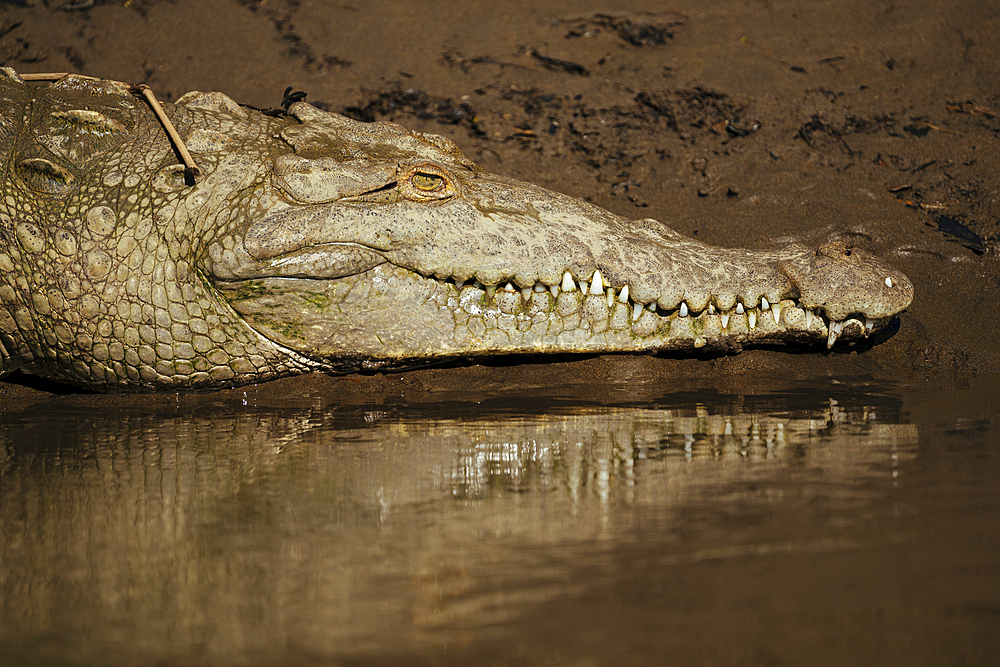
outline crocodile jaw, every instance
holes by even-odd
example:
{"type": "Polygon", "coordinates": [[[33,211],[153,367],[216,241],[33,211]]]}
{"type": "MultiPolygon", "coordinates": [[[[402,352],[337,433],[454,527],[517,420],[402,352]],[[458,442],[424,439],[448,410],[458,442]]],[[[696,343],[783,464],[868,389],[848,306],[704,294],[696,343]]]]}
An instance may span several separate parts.
{"type": "Polygon", "coordinates": [[[723,312],[711,307],[697,314],[683,307],[669,313],[633,302],[612,289],[594,294],[591,286],[581,285],[571,291],[537,288],[518,290],[509,283],[497,289],[476,283],[462,285],[427,278],[387,262],[361,275],[330,281],[270,278],[218,285],[221,291],[248,323],[268,338],[310,357],[327,359],[335,370],[350,371],[358,368],[399,367],[452,357],[503,354],[596,353],[682,350],[700,348],[736,353],[746,345],[813,344],[860,338],[886,323],[858,316],[832,323],[819,313],[801,308],[793,299],[723,312]]]}
{"type": "Polygon", "coordinates": [[[404,365],[457,356],[583,352],[630,352],[703,348],[734,352],[749,344],[827,344],[869,336],[910,304],[913,288],[904,276],[879,260],[841,243],[831,242],[814,251],[795,244],[774,251],[715,248],[686,237],[653,220],[630,221],[578,200],[510,179],[456,167],[444,161],[425,167],[447,175],[457,195],[431,204],[397,199],[390,202],[343,200],[312,205],[278,203],[264,218],[249,225],[230,253],[215,252],[210,269],[222,294],[247,322],[271,341],[338,368],[404,365]]]}
{"type": "Polygon", "coordinates": [[[218,242],[211,246],[204,267],[230,304],[254,329],[276,343],[337,368],[404,364],[463,355],[568,352],[623,352],[707,347],[737,352],[746,343],[826,342],[865,336],[908,306],[913,294],[908,280],[888,265],[833,243],[814,251],[795,244],[773,251],[715,248],[686,237],[654,220],[628,220],[579,200],[526,183],[488,173],[465,159],[452,143],[441,137],[411,133],[391,124],[363,124],[298,103],[289,112],[302,123],[282,130],[281,136],[294,150],[276,160],[271,181],[279,195],[262,217],[242,225],[225,250],[218,242]]]}
{"type": "MultiPolygon", "coordinates": [[[[484,253],[483,265],[492,281],[486,284],[467,268],[470,258],[454,250],[451,270],[388,234],[384,217],[380,226],[383,248],[375,248],[352,241],[326,242],[282,253],[277,239],[299,238],[278,233],[271,221],[263,225],[276,243],[269,243],[251,227],[249,248],[237,253],[248,264],[231,269],[215,286],[236,310],[262,336],[314,359],[323,359],[333,370],[408,366],[452,357],[515,354],[642,352],[699,349],[738,353],[745,345],[826,344],[864,338],[882,327],[912,300],[912,288],[904,276],[877,260],[852,250],[849,261],[838,255],[841,246],[833,242],[814,252],[797,245],[781,251],[739,251],[714,248],[686,239],[677,244],[673,233],[654,244],[625,236],[613,240],[605,228],[603,246],[616,243],[646,271],[660,263],[663,273],[637,271],[635,266],[610,266],[586,243],[573,261],[554,267],[512,249],[530,247],[512,242],[503,254],[484,253]],[[537,276],[527,285],[519,262],[536,261],[537,276]],[[698,274],[705,262],[725,268],[717,276],[698,274]],[[842,297],[855,289],[868,289],[866,301],[842,297]],[[699,279],[686,287],[675,276],[694,275],[699,279]],[[508,261],[504,270],[491,263],[495,255],[508,261]],[[701,260],[690,265],[686,252],[701,260]],[[275,255],[256,260],[250,254],[275,255]],[[884,295],[867,283],[878,283],[884,295]]],[[[327,221],[321,226],[327,238],[346,238],[339,224],[327,221]]],[[[420,249],[443,245],[430,231],[421,237],[420,249]]],[[[362,226],[355,221],[342,226],[357,230],[362,226]]],[[[339,208],[330,210],[334,219],[345,211],[339,208]]]]}

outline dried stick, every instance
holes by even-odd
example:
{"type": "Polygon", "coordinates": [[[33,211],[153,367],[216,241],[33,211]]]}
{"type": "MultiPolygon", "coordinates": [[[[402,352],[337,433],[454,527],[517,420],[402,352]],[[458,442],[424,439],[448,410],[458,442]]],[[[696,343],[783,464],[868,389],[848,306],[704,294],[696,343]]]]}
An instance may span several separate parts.
{"type": "Polygon", "coordinates": [[[133,89],[141,92],[149,104],[166,131],[169,137],[177,149],[185,166],[186,172],[193,178],[199,174],[200,170],[194,161],[184,142],[167,116],[158,100],[157,100],[150,87],[144,84],[139,84],[133,89]]]}
{"type": "MultiPolygon", "coordinates": [[[[71,73],[66,72],[61,73],[23,73],[19,74],[22,80],[27,81],[39,81],[58,80],[71,73]]],[[[84,77],[88,79],[93,77],[84,77]]]]}

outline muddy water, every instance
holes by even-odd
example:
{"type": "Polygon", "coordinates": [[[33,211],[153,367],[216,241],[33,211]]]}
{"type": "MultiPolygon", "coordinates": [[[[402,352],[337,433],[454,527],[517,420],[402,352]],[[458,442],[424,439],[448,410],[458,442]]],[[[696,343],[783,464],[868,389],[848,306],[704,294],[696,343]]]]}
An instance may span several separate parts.
{"type": "Polygon", "coordinates": [[[984,664],[996,656],[1000,618],[1000,508],[996,378],[971,378],[929,383],[801,385],[766,394],[679,393],[636,406],[613,387],[600,389],[604,404],[578,398],[498,399],[478,403],[337,406],[307,395],[291,407],[205,400],[197,407],[96,410],[68,396],[0,416],[0,664],[196,664],[215,665],[435,663],[662,664],[665,657],[700,664],[951,664],[984,664]]]}

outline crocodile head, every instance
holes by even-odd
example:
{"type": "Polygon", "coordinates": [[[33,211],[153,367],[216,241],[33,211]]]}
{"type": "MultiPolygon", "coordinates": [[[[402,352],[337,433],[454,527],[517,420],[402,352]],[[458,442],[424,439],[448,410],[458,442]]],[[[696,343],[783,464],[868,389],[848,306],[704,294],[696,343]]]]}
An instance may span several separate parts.
{"type": "Polygon", "coordinates": [[[812,250],[798,244],[770,251],[711,248],[652,220],[627,220],[584,202],[481,170],[444,137],[407,131],[391,123],[362,123],[297,102],[277,118],[239,105],[219,93],[190,93],[166,108],[202,172],[195,180],[187,177],[174,149],[145,103],[117,84],[75,77],[32,89],[6,70],[0,139],[13,158],[4,169],[0,216],[0,348],[6,366],[103,387],[206,386],[253,381],[309,369],[397,368],[460,356],[527,353],[658,351],[702,348],[736,351],[749,344],[821,344],[865,337],[910,305],[913,288],[903,275],[875,257],[837,241],[812,250]]]}

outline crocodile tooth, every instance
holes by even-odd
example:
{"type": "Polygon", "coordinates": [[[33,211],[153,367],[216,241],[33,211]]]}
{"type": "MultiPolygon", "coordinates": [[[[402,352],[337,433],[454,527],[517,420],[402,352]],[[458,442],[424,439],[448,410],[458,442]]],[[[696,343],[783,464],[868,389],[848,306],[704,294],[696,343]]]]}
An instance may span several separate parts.
{"type": "Polygon", "coordinates": [[[570,273],[566,271],[563,277],[561,286],[561,291],[568,292],[576,290],[576,285],[570,273]]]}
{"type": "Polygon", "coordinates": [[[464,286],[465,282],[464,280],[460,280],[456,279],[455,281],[455,285],[458,291],[461,291],[464,286]]]}
{"type": "Polygon", "coordinates": [[[766,297],[762,297],[760,307],[762,312],[767,310],[771,307],[766,297]]]}
{"type": "Polygon", "coordinates": [[[680,305],[679,311],[680,317],[687,317],[689,313],[688,308],[686,303],[682,301],[680,305]]]}
{"type": "Polygon", "coordinates": [[[585,295],[587,294],[589,289],[588,284],[586,280],[580,280],[579,283],[579,287],[581,292],[585,295]]]}
{"type": "Polygon", "coordinates": [[[806,322],[806,326],[807,330],[812,328],[813,324],[814,316],[812,309],[805,308],[806,322]]]}
{"type": "Polygon", "coordinates": [[[488,299],[493,299],[496,291],[496,285],[485,285],[484,288],[488,299]]]}
{"type": "Polygon", "coordinates": [[[549,288],[545,284],[540,281],[536,281],[534,285],[534,292],[546,292],[549,288]]]}
{"type": "Polygon", "coordinates": [[[481,290],[485,290],[486,289],[484,285],[477,279],[473,282],[473,286],[477,289],[481,290]]]}
{"type": "Polygon", "coordinates": [[[533,291],[534,291],[532,287],[521,288],[522,299],[525,301],[529,301],[531,299],[533,291]]]}
{"type": "Polygon", "coordinates": [[[627,303],[629,296],[629,288],[627,283],[622,288],[618,296],[618,301],[621,303],[627,303]]]}
{"type": "Polygon", "coordinates": [[[833,346],[844,327],[844,321],[835,322],[831,321],[829,328],[827,347],[829,350],[833,346]]]}
{"type": "Polygon", "coordinates": [[[641,315],[645,305],[639,303],[635,303],[633,307],[632,318],[633,322],[638,320],[641,315]]]}
{"type": "Polygon", "coordinates": [[[873,329],[875,325],[875,320],[871,319],[866,316],[865,319],[865,336],[868,337],[873,329]]]}
{"type": "Polygon", "coordinates": [[[756,311],[751,309],[748,313],[748,325],[751,330],[756,328],[756,311]]]}
{"type": "Polygon", "coordinates": [[[893,286],[892,280],[890,276],[885,278],[885,283],[887,287],[892,288],[893,286]]]}
{"type": "Polygon", "coordinates": [[[604,286],[602,277],[599,270],[595,270],[590,286],[589,293],[592,295],[599,295],[604,293],[604,286]]]}
{"type": "Polygon", "coordinates": [[[735,309],[736,314],[744,314],[745,310],[743,304],[741,303],[737,303],[736,310],[735,309]]]}
{"type": "Polygon", "coordinates": [[[779,303],[771,304],[771,311],[775,324],[779,324],[780,320],[781,310],[779,303]]]}
{"type": "Polygon", "coordinates": [[[727,330],[730,317],[729,312],[722,312],[721,315],[722,328],[727,330]]]}
{"type": "Polygon", "coordinates": [[[554,299],[555,298],[559,298],[558,297],[560,290],[560,289],[559,285],[552,285],[548,288],[554,299]]]}
{"type": "Polygon", "coordinates": [[[711,315],[716,313],[716,310],[714,304],[710,303],[709,302],[708,309],[708,314],[711,315]]]}
{"type": "Polygon", "coordinates": [[[615,296],[614,289],[608,286],[606,293],[607,305],[610,310],[613,305],[615,300],[615,296]]]}
{"type": "Polygon", "coordinates": [[[505,291],[510,292],[514,292],[515,288],[513,287],[512,283],[508,282],[508,283],[504,285],[502,289],[505,291]]]}

